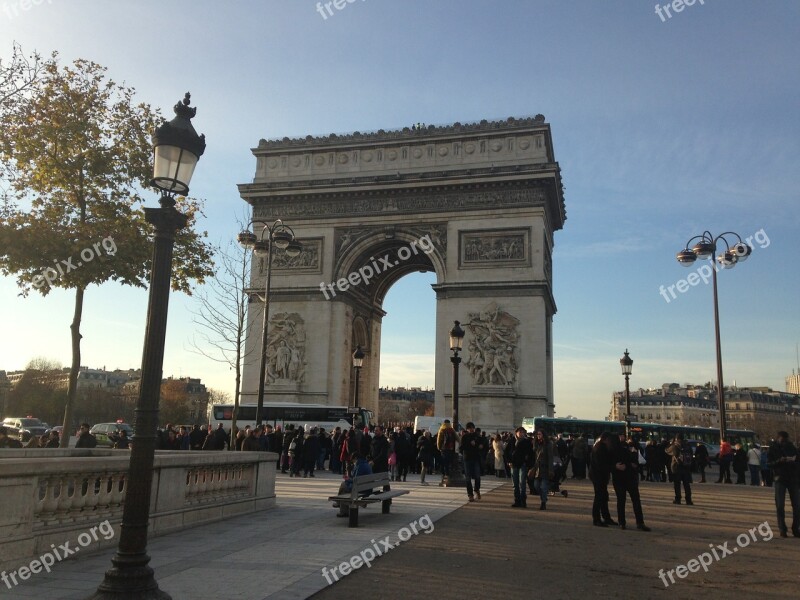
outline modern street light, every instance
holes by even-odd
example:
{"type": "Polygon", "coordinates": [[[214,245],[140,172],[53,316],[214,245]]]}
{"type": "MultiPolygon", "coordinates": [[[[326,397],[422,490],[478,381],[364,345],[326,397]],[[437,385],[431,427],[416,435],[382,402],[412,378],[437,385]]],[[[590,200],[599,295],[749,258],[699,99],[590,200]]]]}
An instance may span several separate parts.
{"type": "Polygon", "coordinates": [[[354,408],[359,407],[359,377],[365,355],[359,344],[352,355],[353,369],[354,367],[355,373],[354,408]]]}
{"type": "Polygon", "coordinates": [[[256,256],[262,257],[267,256],[267,269],[264,300],[264,307],[258,395],[256,417],[256,425],[262,424],[267,358],[271,275],[273,256],[273,246],[285,250],[288,256],[295,257],[299,255],[302,250],[302,246],[295,238],[294,231],[279,219],[271,224],[258,220],[253,220],[247,225],[261,225],[261,230],[258,236],[249,230],[244,231],[238,235],[238,241],[244,248],[253,250],[256,256]]]}
{"type": "MultiPolygon", "coordinates": [[[[687,267],[691,266],[697,258],[713,260],[716,253],[718,242],[722,239],[725,249],[716,257],[716,261],[723,268],[728,269],[747,259],[752,251],[751,247],[742,241],[741,237],[735,232],[726,232],[715,237],[709,231],[705,231],[700,235],[692,237],[687,243],[684,249],[676,254],[678,262],[687,267]],[[725,236],[735,236],[738,241],[731,246],[725,236]],[[690,245],[695,239],[699,241],[690,249],[690,245]]],[[[714,311],[718,393],[720,428],[720,442],[726,438],[726,413],[724,395],[719,320],[717,282],[717,266],[713,264],[712,270],[714,311]]]]}
{"type": "Polygon", "coordinates": [[[629,377],[632,373],[632,369],[633,361],[630,357],[627,349],[626,349],[623,357],[619,360],[622,372],[625,378],[626,417],[625,419],[626,423],[625,427],[626,431],[626,439],[630,436],[630,425],[631,419],[630,404],[629,377]]]}
{"type": "Polygon", "coordinates": [[[154,176],[150,184],[162,191],[159,208],[144,208],[146,221],[155,227],[155,237],[139,394],[136,409],[130,462],[118,549],[112,560],[113,567],[107,571],[92,599],[169,600],[171,596],[159,589],[146,551],[160,391],[163,363],[174,241],[176,232],[187,225],[188,217],[176,210],[174,196],[187,194],[195,165],[205,149],[205,136],[197,134],[191,123],[197,108],[190,108],[190,94],[186,92],[185,99],[174,106],[175,118],[162,124],[153,134],[154,160],[154,176]]]}
{"type": "MultiPolygon", "coordinates": [[[[452,423],[455,430],[458,431],[459,417],[458,413],[459,393],[459,383],[458,376],[459,366],[462,360],[458,353],[462,350],[465,332],[460,326],[460,322],[456,320],[453,327],[449,333],[449,338],[450,348],[454,355],[450,359],[453,366],[453,404],[452,423]]],[[[466,487],[466,481],[462,475],[461,464],[459,460],[459,453],[455,453],[454,464],[451,466],[446,485],[448,487],[466,487]]]]}

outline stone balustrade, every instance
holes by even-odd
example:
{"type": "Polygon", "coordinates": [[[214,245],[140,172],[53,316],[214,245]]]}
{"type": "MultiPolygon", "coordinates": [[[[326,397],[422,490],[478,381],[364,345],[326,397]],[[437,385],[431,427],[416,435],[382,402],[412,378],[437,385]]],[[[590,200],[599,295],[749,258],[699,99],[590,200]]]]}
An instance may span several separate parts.
{"type": "MultiPolygon", "coordinates": [[[[68,541],[71,548],[85,548],[88,533],[94,528],[91,548],[114,547],[117,542],[128,485],[129,452],[124,450],[96,449],[0,449],[0,496],[2,503],[0,514],[0,569],[14,569],[68,541]],[[96,534],[98,525],[107,521],[103,537],[96,534]]],[[[148,535],[158,535],[272,507],[275,501],[275,454],[256,452],[194,452],[160,451],[155,456],[148,535]]]]}

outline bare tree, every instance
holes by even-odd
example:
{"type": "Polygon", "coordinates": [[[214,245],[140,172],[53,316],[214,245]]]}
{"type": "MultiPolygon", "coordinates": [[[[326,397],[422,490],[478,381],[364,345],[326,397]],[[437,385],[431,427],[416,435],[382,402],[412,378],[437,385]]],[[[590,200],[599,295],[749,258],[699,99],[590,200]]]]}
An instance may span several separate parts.
{"type": "MultiPolygon", "coordinates": [[[[251,253],[234,241],[229,241],[227,245],[217,249],[215,258],[216,268],[214,276],[208,279],[205,286],[195,293],[197,309],[191,311],[194,316],[193,322],[201,328],[191,342],[193,351],[211,360],[229,365],[235,372],[234,408],[231,426],[235,431],[240,398],[242,363],[247,354],[244,349],[244,344],[247,326],[247,311],[249,295],[245,292],[251,265],[251,253]]],[[[241,229],[245,228],[243,218],[236,218],[241,229]]]]}

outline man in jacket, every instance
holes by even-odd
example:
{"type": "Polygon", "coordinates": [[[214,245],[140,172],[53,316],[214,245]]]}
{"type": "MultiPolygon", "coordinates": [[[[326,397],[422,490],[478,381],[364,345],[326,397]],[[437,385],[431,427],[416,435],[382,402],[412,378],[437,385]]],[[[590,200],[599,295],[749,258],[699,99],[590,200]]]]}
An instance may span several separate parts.
{"type": "Polygon", "coordinates": [[[776,440],[771,443],[768,454],[768,464],[772,469],[774,474],[773,483],[775,490],[775,501],[777,513],[777,518],[781,537],[787,537],[787,528],[785,520],[785,510],[784,506],[786,493],[788,490],[792,511],[792,532],[795,537],[800,537],[800,478],[798,474],[798,451],[789,439],[789,434],[784,431],[778,431],[776,440]]]}
{"type": "Polygon", "coordinates": [[[533,444],[533,461],[528,476],[534,480],[534,491],[540,495],[540,510],[545,510],[548,497],[549,484],[551,480],[551,472],[553,471],[554,455],[554,448],[552,443],[547,437],[542,430],[537,430],[533,444]]]}
{"type": "Polygon", "coordinates": [[[95,448],[97,445],[97,441],[94,435],[90,434],[90,427],[88,423],[84,423],[80,425],[80,430],[78,438],[76,442],[76,448],[95,448]]]}
{"type": "Polygon", "coordinates": [[[470,502],[481,499],[480,489],[481,481],[481,456],[485,446],[485,438],[481,437],[476,431],[474,423],[468,422],[466,425],[466,432],[462,435],[460,446],[463,455],[466,480],[467,495],[470,502]],[[473,479],[475,483],[474,488],[474,496],[472,483],[473,479]]]}
{"type": "Polygon", "coordinates": [[[673,479],[675,497],[673,504],[681,504],[681,484],[683,484],[686,505],[692,505],[691,486],[691,467],[693,460],[693,456],[691,447],[683,438],[683,433],[677,433],[673,443],[667,450],[667,454],[672,457],[671,468],[673,479]]]}
{"type": "Polygon", "coordinates": [[[614,468],[612,472],[612,480],[617,502],[618,523],[621,529],[626,529],[625,505],[627,495],[630,495],[638,530],[651,531],[644,523],[643,514],[639,490],[639,456],[637,444],[632,440],[626,440],[624,434],[619,437],[618,442],[614,444],[613,453],[614,468]]]}
{"type": "Polygon", "coordinates": [[[388,459],[389,457],[389,441],[383,433],[383,428],[380,426],[376,426],[370,447],[371,465],[373,473],[381,473],[389,471],[388,459]]]}
{"type": "Polygon", "coordinates": [[[581,480],[586,477],[586,471],[588,452],[588,443],[585,435],[581,434],[574,442],[572,450],[572,468],[573,478],[581,480]]]}
{"type": "Polygon", "coordinates": [[[7,428],[3,426],[0,426],[0,448],[22,448],[22,444],[17,440],[10,438],[7,433],[7,428]]]}
{"type": "Polygon", "coordinates": [[[719,454],[720,474],[717,483],[722,483],[724,478],[724,482],[729,484],[732,483],[730,470],[733,461],[734,451],[730,443],[723,438],[721,441],[719,454]]]}
{"type": "Polygon", "coordinates": [[[608,504],[609,500],[608,485],[613,464],[611,433],[607,432],[602,432],[592,449],[589,475],[594,487],[594,497],[592,509],[593,525],[603,527],[611,525],[617,525],[610,516],[608,504]]]}
{"type": "Polygon", "coordinates": [[[511,507],[518,508],[527,508],[526,497],[527,473],[530,465],[533,465],[533,450],[531,442],[524,427],[518,427],[515,431],[514,437],[508,443],[505,450],[505,459],[511,470],[512,479],[514,487],[514,502],[511,507]]]}

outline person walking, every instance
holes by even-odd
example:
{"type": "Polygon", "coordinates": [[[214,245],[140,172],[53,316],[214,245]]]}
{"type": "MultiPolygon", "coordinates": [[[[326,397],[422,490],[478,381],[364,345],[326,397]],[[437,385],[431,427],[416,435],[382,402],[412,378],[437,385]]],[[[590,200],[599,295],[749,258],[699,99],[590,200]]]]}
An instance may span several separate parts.
{"type": "Polygon", "coordinates": [[[466,425],[466,430],[462,435],[460,443],[461,452],[463,456],[467,495],[470,502],[481,499],[480,489],[481,481],[481,458],[485,445],[485,439],[477,433],[474,423],[468,422],[466,425]],[[473,479],[474,481],[474,491],[473,488],[473,479]]]}
{"type": "Polygon", "coordinates": [[[370,462],[373,473],[385,473],[389,471],[389,466],[388,462],[389,456],[389,441],[383,433],[383,428],[380,426],[376,426],[374,432],[374,436],[371,440],[370,447],[370,462]]]}
{"type": "Polygon", "coordinates": [[[683,487],[686,505],[693,505],[691,491],[691,467],[693,459],[691,446],[684,439],[682,433],[677,433],[672,445],[668,448],[667,453],[672,459],[670,470],[673,476],[673,482],[675,495],[674,504],[681,504],[681,484],[683,487]]]}
{"type": "Polygon", "coordinates": [[[539,510],[546,510],[546,506],[548,497],[549,484],[554,478],[552,473],[554,460],[554,448],[552,443],[544,434],[543,430],[537,430],[535,436],[533,444],[533,461],[528,476],[533,478],[534,486],[534,490],[540,497],[540,505],[539,510]]]}
{"type": "Polygon", "coordinates": [[[498,478],[504,478],[506,468],[504,458],[505,443],[504,443],[501,435],[497,433],[492,442],[492,449],[494,457],[494,464],[495,476],[498,478]]]}
{"type": "Polygon", "coordinates": [[[781,537],[787,538],[787,527],[785,519],[785,496],[788,491],[792,512],[792,534],[796,537],[800,537],[800,477],[798,473],[798,451],[789,439],[789,434],[785,431],[779,431],[774,441],[770,444],[768,454],[768,463],[773,471],[773,484],[775,491],[775,500],[778,524],[781,537]]]}
{"type": "Polygon", "coordinates": [[[748,459],[746,451],[742,447],[741,443],[736,443],[733,458],[733,469],[737,476],[736,484],[740,484],[742,485],[746,484],[746,479],[745,475],[747,471],[748,459]]]}
{"type": "Polygon", "coordinates": [[[761,450],[759,444],[753,444],[753,447],[750,448],[747,453],[747,462],[750,474],[750,486],[760,486],[761,455],[761,450]]]}
{"type": "Polygon", "coordinates": [[[429,483],[425,481],[426,475],[430,472],[432,463],[434,447],[434,442],[429,430],[425,430],[423,434],[419,438],[417,442],[417,459],[421,466],[421,485],[429,485],[429,483]]]}
{"type": "Polygon", "coordinates": [[[441,426],[437,435],[436,446],[441,454],[441,467],[442,479],[439,485],[444,486],[447,478],[450,476],[450,471],[454,462],[455,456],[456,434],[449,419],[445,419],[441,426]]]}
{"type": "Polygon", "coordinates": [[[592,509],[593,525],[603,527],[619,524],[611,518],[608,505],[609,500],[608,487],[613,461],[611,434],[606,431],[600,434],[591,451],[589,476],[594,488],[594,496],[592,509]]]}
{"type": "Polygon", "coordinates": [[[730,470],[733,459],[733,449],[730,443],[723,438],[720,444],[719,460],[720,468],[720,475],[716,483],[720,483],[724,482],[729,484],[732,483],[730,470]]]}
{"type": "Polygon", "coordinates": [[[531,442],[527,435],[525,428],[520,426],[515,431],[514,436],[505,447],[505,459],[510,469],[514,488],[514,502],[511,507],[518,508],[527,508],[526,496],[527,475],[529,466],[533,461],[533,450],[531,442]]]}
{"type": "Polygon", "coordinates": [[[650,528],[645,525],[639,491],[639,474],[640,469],[638,448],[636,443],[631,439],[626,440],[623,433],[617,441],[612,438],[614,468],[612,472],[612,481],[617,501],[617,515],[620,529],[626,529],[625,507],[628,494],[630,496],[638,530],[650,532],[650,528]]]}
{"type": "Polygon", "coordinates": [[[709,464],[709,454],[706,445],[702,442],[698,442],[695,452],[695,464],[699,473],[701,478],[700,483],[706,483],[706,477],[705,470],[709,464]]]}
{"type": "Polygon", "coordinates": [[[769,451],[768,453],[769,446],[766,448],[762,448],[761,455],[761,487],[773,487],[773,481],[772,470],[769,465],[769,451]]]}
{"type": "Polygon", "coordinates": [[[587,460],[589,451],[587,439],[585,434],[581,434],[575,441],[572,450],[572,478],[580,480],[585,479],[586,475],[587,460]]]}

